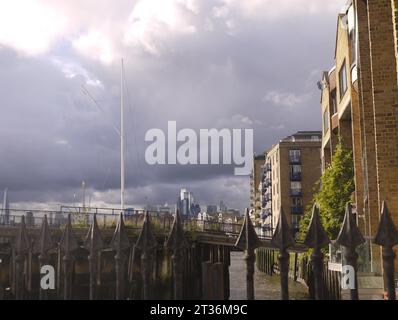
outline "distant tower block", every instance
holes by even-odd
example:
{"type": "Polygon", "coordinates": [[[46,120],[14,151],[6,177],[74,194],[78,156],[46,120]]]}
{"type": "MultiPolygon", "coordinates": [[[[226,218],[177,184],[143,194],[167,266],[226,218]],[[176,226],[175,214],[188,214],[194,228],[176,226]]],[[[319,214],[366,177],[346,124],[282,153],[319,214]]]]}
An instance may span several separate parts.
{"type": "Polygon", "coordinates": [[[8,224],[9,222],[9,209],[8,192],[8,188],[6,188],[4,192],[3,204],[1,214],[1,219],[4,224],[8,224]]]}

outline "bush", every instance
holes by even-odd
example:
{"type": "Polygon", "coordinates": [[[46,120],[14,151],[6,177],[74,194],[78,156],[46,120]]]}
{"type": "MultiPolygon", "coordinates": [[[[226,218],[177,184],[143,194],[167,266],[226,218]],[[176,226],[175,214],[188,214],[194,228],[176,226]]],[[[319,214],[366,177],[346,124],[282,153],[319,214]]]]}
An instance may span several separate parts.
{"type": "Polygon", "coordinates": [[[311,217],[312,207],[315,202],[320,206],[320,217],[323,225],[330,239],[336,239],[340,230],[343,221],[346,203],[352,203],[352,194],[355,190],[354,177],[354,169],[352,153],[353,152],[343,147],[341,140],[336,148],[332,158],[332,164],[326,169],[319,182],[320,186],[320,190],[314,194],[313,203],[307,207],[303,218],[300,223],[300,230],[299,239],[303,241],[307,232],[311,217]]]}

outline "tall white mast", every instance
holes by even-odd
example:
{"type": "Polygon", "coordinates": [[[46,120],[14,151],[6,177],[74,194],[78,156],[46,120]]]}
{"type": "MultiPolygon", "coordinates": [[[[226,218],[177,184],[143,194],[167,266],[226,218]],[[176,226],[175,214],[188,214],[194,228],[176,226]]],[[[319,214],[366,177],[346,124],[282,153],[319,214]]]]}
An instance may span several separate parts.
{"type": "Polygon", "coordinates": [[[120,108],[121,118],[120,141],[121,155],[121,211],[124,213],[125,206],[124,199],[125,179],[125,175],[124,154],[124,114],[123,87],[123,58],[121,61],[121,104],[120,108]]]}

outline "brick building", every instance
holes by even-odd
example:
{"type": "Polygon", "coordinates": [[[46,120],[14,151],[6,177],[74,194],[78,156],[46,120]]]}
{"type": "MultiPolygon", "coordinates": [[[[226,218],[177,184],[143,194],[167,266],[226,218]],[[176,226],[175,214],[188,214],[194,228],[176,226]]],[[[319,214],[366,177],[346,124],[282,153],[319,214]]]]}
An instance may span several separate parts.
{"type": "MultiPolygon", "coordinates": [[[[398,45],[397,37],[398,25],[398,0],[350,0],[339,15],[337,21],[336,46],[333,69],[323,74],[322,82],[322,96],[321,100],[323,123],[323,132],[321,156],[323,170],[330,164],[334,149],[340,135],[345,146],[353,150],[355,176],[355,200],[358,224],[367,239],[373,238],[378,227],[382,201],[386,200],[395,224],[398,225],[398,81],[397,73],[398,45]]],[[[372,245],[369,251],[371,271],[375,274],[381,274],[381,251],[379,247],[372,245]]],[[[398,260],[396,260],[396,271],[398,271],[398,260]]]]}
{"type": "Polygon", "coordinates": [[[265,235],[271,235],[275,229],[280,213],[280,208],[283,207],[286,215],[290,218],[288,220],[294,234],[298,232],[300,219],[303,216],[305,207],[311,203],[316,183],[319,179],[321,175],[321,163],[320,159],[321,137],[321,132],[317,131],[301,131],[282,140],[268,151],[266,155],[266,160],[263,166],[263,172],[261,189],[262,193],[262,225],[265,235]]]}

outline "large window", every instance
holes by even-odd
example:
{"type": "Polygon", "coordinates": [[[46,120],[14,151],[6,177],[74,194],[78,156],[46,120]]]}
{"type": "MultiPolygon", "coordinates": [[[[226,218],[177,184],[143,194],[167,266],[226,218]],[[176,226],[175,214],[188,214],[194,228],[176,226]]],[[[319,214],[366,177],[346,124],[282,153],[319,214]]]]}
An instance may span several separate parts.
{"type": "Polygon", "coordinates": [[[300,197],[292,197],[292,204],[294,207],[298,207],[302,206],[302,198],[300,197]]]}
{"type": "Polygon", "coordinates": [[[325,110],[325,111],[323,115],[323,124],[324,134],[328,131],[329,127],[329,114],[328,110],[325,110]]]}
{"type": "Polygon", "coordinates": [[[300,190],[301,192],[301,182],[293,182],[292,180],[291,185],[291,189],[294,190],[300,190]]]}
{"type": "Polygon", "coordinates": [[[331,92],[331,96],[332,108],[333,115],[337,113],[337,106],[336,93],[336,89],[335,89],[331,92]]]}
{"type": "Polygon", "coordinates": [[[340,99],[342,99],[347,90],[348,87],[347,82],[347,74],[346,65],[345,60],[339,72],[339,83],[340,95],[340,99]]]}
{"type": "Polygon", "coordinates": [[[355,29],[354,29],[350,31],[350,38],[351,48],[351,52],[353,63],[357,62],[356,61],[357,54],[356,49],[356,36],[355,29]]]}
{"type": "Polygon", "coordinates": [[[301,216],[299,215],[292,215],[292,225],[293,229],[297,229],[296,230],[299,228],[300,224],[301,216]]]}
{"type": "Polygon", "coordinates": [[[301,173],[301,165],[291,165],[290,168],[291,174],[297,173],[301,173]]]}
{"type": "Polygon", "coordinates": [[[300,163],[301,157],[301,151],[299,150],[289,150],[289,159],[291,163],[300,163]]]}

